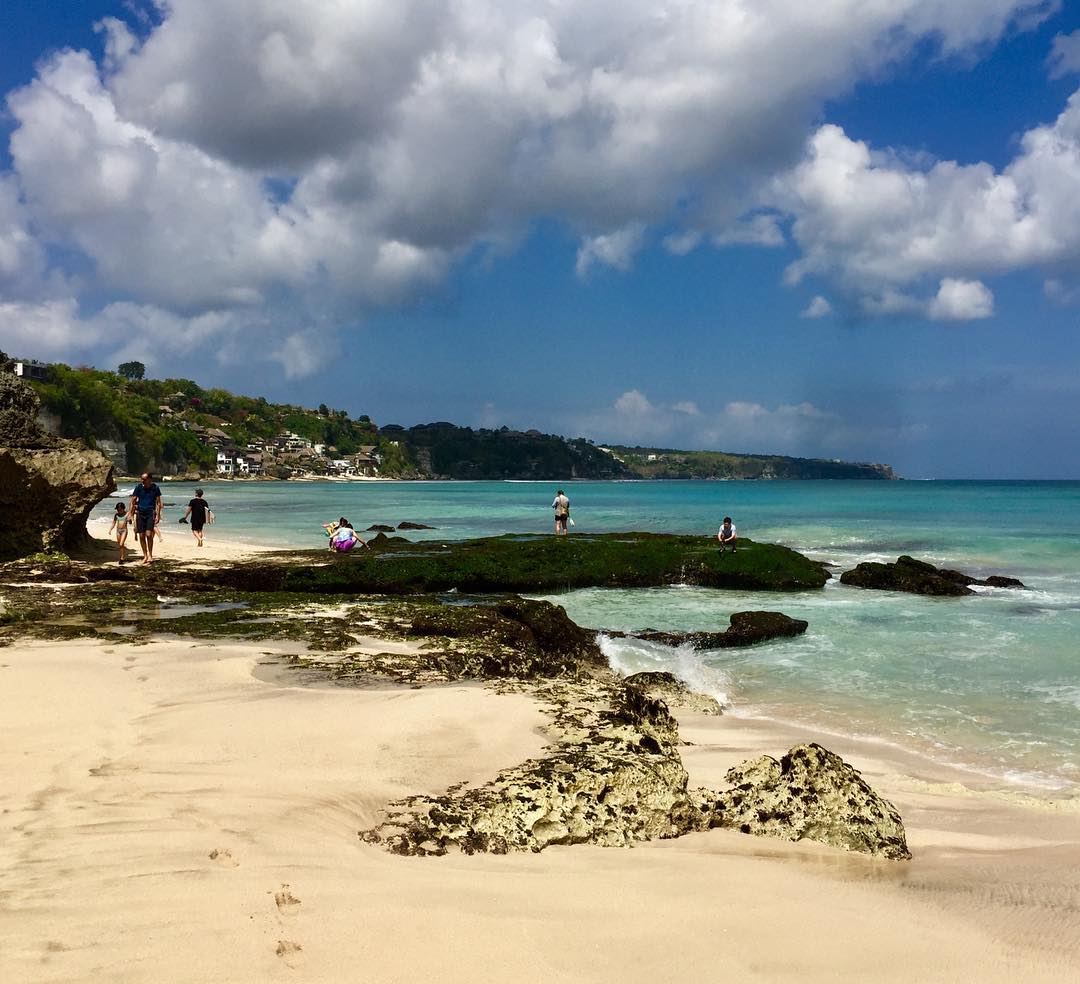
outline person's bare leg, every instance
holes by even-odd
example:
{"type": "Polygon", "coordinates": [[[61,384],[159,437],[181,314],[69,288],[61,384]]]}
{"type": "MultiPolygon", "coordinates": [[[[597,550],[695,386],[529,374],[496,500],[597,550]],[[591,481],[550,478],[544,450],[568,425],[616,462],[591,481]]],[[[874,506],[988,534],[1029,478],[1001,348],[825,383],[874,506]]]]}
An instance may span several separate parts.
{"type": "Polygon", "coordinates": [[[144,562],[148,564],[152,562],[153,556],[153,543],[155,536],[155,531],[152,527],[147,533],[145,537],[144,562]]]}

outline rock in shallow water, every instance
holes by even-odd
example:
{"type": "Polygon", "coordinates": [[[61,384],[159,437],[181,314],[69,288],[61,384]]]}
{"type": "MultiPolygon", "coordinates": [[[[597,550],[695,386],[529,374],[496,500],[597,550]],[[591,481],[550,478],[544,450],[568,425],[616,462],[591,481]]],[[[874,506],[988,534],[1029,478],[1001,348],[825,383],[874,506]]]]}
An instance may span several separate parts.
{"type": "Polygon", "coordinates": [[[1019,579],[997,575],[982,580],[955,570],[937,568],[926,562],[905,555],[899,557],[895,563],[863,562],[852,570],[843,573],[840,578],[842,584],[868,589],[891,590],[933,596],[962,596],[974,594],[970,585],[1018,588],[1025,588],[1019,579]]]}
{"type": "Polygon", "coordinates": [[[776,638],[791,637],[804,633],[809,625],[806,620],[792,618],[780,612],[766,611],[747,611],[733,613],[730,617],[730,626],[723,632],[671,632],[648,629],[635,632],[612,631],[603,633],[613,638],[630,637],[672,646],[678,646],[687,643],[695,649],[704,650],[741,647],[756,644],[776,638]]]}
{"type": "Polygon", "coordinates": [[[875,792],[856,770],[835,754],[815,743],[795,746],[779,761],[767,755],[746,762],[728,771],[726,778],[733,788],[719,793],[703,789],[695,792],[695,800],[709,827],[733,828],[746,833],[794,841],[810,839],[851,851],[870,854],[892,860],[905,860],[911,857],[902,820],[894,806],[875,792]]]}

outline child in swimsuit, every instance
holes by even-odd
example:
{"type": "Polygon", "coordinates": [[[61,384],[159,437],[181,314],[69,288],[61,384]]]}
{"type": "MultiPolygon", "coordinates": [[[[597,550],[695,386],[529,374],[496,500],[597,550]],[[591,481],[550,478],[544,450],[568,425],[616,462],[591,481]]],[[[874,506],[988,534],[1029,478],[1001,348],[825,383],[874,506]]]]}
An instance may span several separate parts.
{"type": "Polygon", "coordinates": [[[118,502],[116,506],[109,530],[109,536],[116,530],[116,540],[118,545],[119,557],[118,563],[122,564],[125,558],[126,552],[125,544],[128,532],[129,517],[124,503],[118,502]]]}

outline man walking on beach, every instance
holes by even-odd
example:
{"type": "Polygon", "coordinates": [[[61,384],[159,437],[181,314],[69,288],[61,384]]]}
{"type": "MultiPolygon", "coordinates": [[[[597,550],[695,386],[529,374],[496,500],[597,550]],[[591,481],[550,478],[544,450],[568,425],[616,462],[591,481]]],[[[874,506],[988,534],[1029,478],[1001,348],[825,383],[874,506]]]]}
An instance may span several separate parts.
{"type": "Polygon", "coordinates": [[[731,517],[727,516],[723,518],[723,523],[718,532],[717,537],[720,543],[719,553],[723,554],[729,545],[732,554],[736,552],[737,531],[732,522],[731,517]]]}
{"type": "Polygon", "coordinates": [[[552,504],[554,511],[554,531],[556,535],[565,535],[567,532],[567,527],[570,511],[570,503],[568,498],[562,489],[558,489],[556,496],[552,504]]]}
{"type": "Polygon", "coordinates": [[[136,516],[136,532],[143,555],[143,564],[152,563],[153,544],[155,527],[160,520],[162,504],[160,487],[153,482],[152,475],[148,472],[141,475],[140,484],[134,488],[128,513],[136,516]]]}

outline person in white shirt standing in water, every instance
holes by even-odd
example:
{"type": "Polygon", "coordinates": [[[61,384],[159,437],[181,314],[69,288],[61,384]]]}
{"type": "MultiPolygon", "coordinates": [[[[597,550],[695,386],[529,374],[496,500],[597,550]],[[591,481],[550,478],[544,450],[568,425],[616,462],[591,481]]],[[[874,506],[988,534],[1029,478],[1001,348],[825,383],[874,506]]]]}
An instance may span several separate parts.
{"type": "Polygon", "coordinates": [[[556,535],[564,535],[569,531],[567,529],[570,511],[570,503],[568,498],[562,489],[558,489],[556,496],[552,504],[554,511],[554,531],[556,535]]]}
{"type": "Polygon", "coordinates": [[[718,532],[717,537],[720,543],[719,553],[723,554],[729,545],[732,553],[736,552],[737,531],[732,522],[731,517],[728,516],[723,518],[723,523],[718,532]]]}

